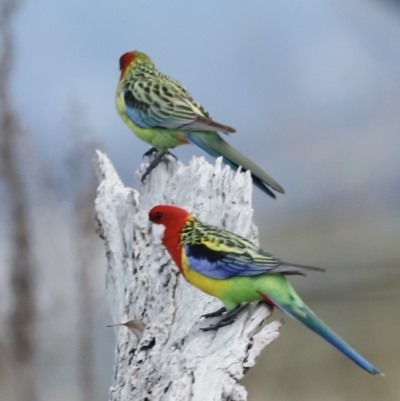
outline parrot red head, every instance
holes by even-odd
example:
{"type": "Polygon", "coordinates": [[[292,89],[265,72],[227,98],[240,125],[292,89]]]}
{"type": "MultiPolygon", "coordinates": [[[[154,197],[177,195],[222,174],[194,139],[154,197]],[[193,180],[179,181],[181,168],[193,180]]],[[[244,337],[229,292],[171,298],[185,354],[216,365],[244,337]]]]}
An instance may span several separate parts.
{"type": "Polygon", "coordinates": [[[120,80],[123,78],[127,70],[135,61],[140,59],[145,60],[150,60],[150,58],[146,55],[145,54],[138,51],[129,51],[131,52],[127,52],[120,57],[119,62],[119,66],[121,74],[120,76],[120,80]]]}
{"type": "Polygon", "coordinates": [[[136,52],[134,51],[130,52],[128,52],[122,55],[119,60],[119,64],[120,72],[121,72],[120,79],[122,79],[125,74],[126,70],[129,66],[135,60],[136,56],[136,52]]]}
{"type": "Polygon", "coordinates": [[[157,205],[152,208],[149,213],[149,220],[155,224],[162,224],[167,228],[171,228],[175,227],[181,229],[185,223],[187,219],[190,215],[187,211],[181,208],[173,206],[167,205],[157,205]]]}
{"type": "Polygon", "coordinates": [[[174,206],[164,205],[157,205],[150,210],[149,215],[149,219],[152,223],[165,226],[165,229],[163,235],[162,242],[168,251],[181,272],[183,275],[182,264],[182,245],[180,241],[180,234],[182,229],[191,217],[189,213],[183,209],[174,206]]]}

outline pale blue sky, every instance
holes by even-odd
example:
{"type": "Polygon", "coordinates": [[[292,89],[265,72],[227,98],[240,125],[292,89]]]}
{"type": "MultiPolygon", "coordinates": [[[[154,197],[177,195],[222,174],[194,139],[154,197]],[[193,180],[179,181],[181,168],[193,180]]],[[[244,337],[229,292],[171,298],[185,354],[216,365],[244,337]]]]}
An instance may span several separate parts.
{"type": "MultiPolygon", "coordinates": [[[[199,2],[175,1],[126,1],[112,2],[43,0],[39,2],[26,2],[17,23],[18,44],[17,61],[14,83],[15,103],[27,128],[35,135],[41,155],[56,161],[66,144],[62,132],[71,102],[79,102],[87,112],[88,118],[104,141],[104,146],[126,182],[133,184],[132,176],[148,146],[134,137],[116,114],[114,96],[118,75],[118,57],[126,51],[136,49],[149,53],[162,71],[180,80],[218,121],[235,127],[239,132],[229,140],[263,167],[287,190],[288,195],[281,198],[279,208],[343,190],[343,181],[356,174],[350,185],[368,179],[359,172],[378,169],[371,165],[370,152],[378,145],[379,169],[385,175],[380,163],[389,163],[391,172],[399,165],[393,150],[395,129],[399,124],[397,110],[390,111],[386,105],[400,103],[400,17],[398,11],[385,8],[374,0],[328,1],[228,1],[199,2]],[[349,163],[338,161],[342,150],[349,163]],[[371,130],[366,143],[363,138],[367,126],[371,130]]],[[[180,159],[187,160],[193,155],[203,155],[202,151],[192,146],[174,150],[180,159]]]]}

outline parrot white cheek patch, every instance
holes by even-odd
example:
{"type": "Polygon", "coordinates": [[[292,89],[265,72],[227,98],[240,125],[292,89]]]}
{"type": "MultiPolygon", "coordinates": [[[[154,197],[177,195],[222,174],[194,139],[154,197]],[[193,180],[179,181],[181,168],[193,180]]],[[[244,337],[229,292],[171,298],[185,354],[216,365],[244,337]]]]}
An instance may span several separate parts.
{"type": "Polygon", "coordinates": [[[165,226],[161,224],[153,224],[152,227],[152,240],[156,242],[161,242],[162,239],[164,234],[165,228],[165,226]]]}

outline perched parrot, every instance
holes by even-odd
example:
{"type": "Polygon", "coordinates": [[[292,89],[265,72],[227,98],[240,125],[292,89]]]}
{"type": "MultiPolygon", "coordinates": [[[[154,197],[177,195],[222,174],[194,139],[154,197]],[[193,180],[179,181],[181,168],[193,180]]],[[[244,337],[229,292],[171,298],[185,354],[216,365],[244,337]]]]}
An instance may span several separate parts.
{"type": "Polygon", "coordinates": [[[326,340],[362,368],[372,374],[382,374],[379,370],[359,354],[337,335],[312,312],[300,298],[286,278],[287,275],[302,275],[309,270],[324,271],[323,269],[284,262],[256,246],[246,239],[227,231],[202,223],[182,208],[165,205],[159,205],[152,208],[149,213],[149,220],[155,224],[162,224],[165,228],[162,241],[176,265],[187,281],[204,292],[221,300],[224,307],[215,312],[204,315],[206,318],[223,315],[217,323],[201,330],[214,330],[232,323],[241,308],[241,304],[256,301],[264,301],[269,305],[277,307],[294,319],[302,323],[326,340]]]}
{"type": "Polygon", "coordinates": [[[185,144],[192,143],[198,146],[213,157],[218,157],[222,156],[225,163],[236,169],[241,166],[243,170],[250,170],[255,185],[270,196],[276,198],[271,189],[284,194],[283,188],[259,167],[250,160],[241,154],[221,138],[218,132],[222,132],[227,134],[237,132],[232,128],[214,121],[211,116],[200,104],[195,101],[184,87],[177,81],[161,73],[150,58],[142,52],[132,51],[121,56],[119,61],[121,73],[116,95],[116,103],[117,111],[128,126],[140,139],[152,145],[152,148],[143,155],[148,156],[154,153],[158,153],[142,177],[142,181],[163,160],[165,155],[170,154],[169,149],[185,144]]]}

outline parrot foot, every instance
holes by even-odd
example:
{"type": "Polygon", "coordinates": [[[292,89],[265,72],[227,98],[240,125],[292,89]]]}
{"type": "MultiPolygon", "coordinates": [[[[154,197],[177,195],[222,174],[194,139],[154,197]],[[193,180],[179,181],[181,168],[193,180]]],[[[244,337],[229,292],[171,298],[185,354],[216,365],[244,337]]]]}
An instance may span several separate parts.
{"type": "Polygon", "coordinates": [[[233,317],[227,320],[222,320],[215,324],[204,328],[200,328],[200,330],[204,332],[216,330],[222,327],[228,326],[234,322],[236,318],[236,316],[233,316],[233,317]]]}
{"type": "Polygon", "coordinates": [[[219,309],[218,310],[211,313],[205,314],[200,317],[203,317],[207,319],[208,318],[219,316],[225,312],[226,312],[226,308],[224,307],[223,307],[219,309]]]}
{"type": "Polygon", "coordinates": [[[144,159],[146,157],[152,156],[155,154],[153,153],[158,153],[157,149],[154,147],[151,148],[143,154],[142,158],[144,159]]]}
{"type": "MultiPolygon", "coordinates": [[[[246,307],[247,307],[247,303],[243,305],[239,305],[235,308],[227,312],[216,324],[208,326],[209,327],[202,328],[199,330],[206,331],[217,330],[218,328],[227,326],[233,323],[236,319],[240,311],[246,307]]],[[[218,311],[214,312],[214,314],[217,313],[222,314],[221,307],[218,311]]]]}
{"type": "MultiPolygon", "coordinates": [[[[177,157],[168,151],[164,151],[162,152],[158,152],[156,156],[150,163],[145,172],[142,176],[141,179],[142,183],[144,183],[145,179],[154,168],[158,166],[159,163],[163,161],[168,164],[170,162],[166,156],[172,156],[177,161],[177,157]]],[[[153,155],[154,151],[158,151],[154,148],[151,148],[150,150],[146,152],[143,156],[148,156],[153,155]]]]}
{"type": "MultiPolygon", "coordinates": [[[[151,148],[143,154],[142,158],[149,157],[153,156],[156,152],[156,154],[160,152],[154,147],[153,147],[151,148]]],[[[175,155],[168,151],[164,154],[167,155],[172,156],[177,162],[178,158],[175,155]]]]}

